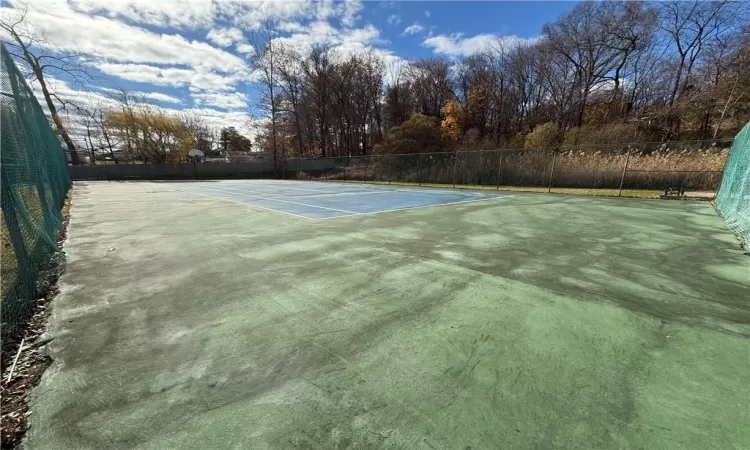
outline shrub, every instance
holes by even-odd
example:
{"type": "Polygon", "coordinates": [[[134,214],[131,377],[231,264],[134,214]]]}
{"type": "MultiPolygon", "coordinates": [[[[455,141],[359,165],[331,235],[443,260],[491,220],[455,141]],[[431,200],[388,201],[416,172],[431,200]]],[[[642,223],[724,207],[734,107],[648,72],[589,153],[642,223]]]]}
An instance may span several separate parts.
{"type": "Polygon", "coordinates": [[[573,128],[564,133],[564,137],[563,141],[566,146],[571,146],[580,145],[585,146],[608,145],[624,143],[646,142],[644,133],[638,133],[636,125],[632,124],[618,123],[593,127],[589,125],[573,128]]]}
{"type": "Polygon", "coordinates": [[[511,137],[506,144],[506,148],[513,149],[519,149],[524,148],[526,137],[526,135],[520,132],[511,137]]]}
{"type": "Polygon", "coordinates": [[[561,133],[556,123],[552,122],[548,122],[543,124],[536,126],[533,131],[526,136],[524,147],[528,149],[553,147],[560,142],[561,133]]]}
{"type": "Polygon", "coordinates": [[[375,152],[381,154],[400,154],[430,152],[437,152],[443,150],[445,144],[437,118],[430,117],[418,114],[414,114],[405,122],[390,129],[382,142],[375,146],[375,152]]]}

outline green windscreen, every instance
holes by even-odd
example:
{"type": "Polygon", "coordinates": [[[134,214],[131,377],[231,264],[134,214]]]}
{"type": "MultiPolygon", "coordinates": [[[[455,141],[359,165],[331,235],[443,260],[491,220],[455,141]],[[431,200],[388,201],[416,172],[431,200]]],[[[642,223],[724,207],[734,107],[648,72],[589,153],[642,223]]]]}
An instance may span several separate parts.
{"type": "Polygon", "coordinates": [[[737,233],[747,249],[750,244],[750,123],[748,123],[735,138],[724,172],[721,184],[715,200],[716,207],[730,228],[737,233]]]}
{"type": "Polygon", "coordinates": [[[1,307],[3,349],[33,311],[34,302],[45,293],[45,276],[55,265],[55,259],[59,252],[58,238],[62,222],[61,212],[67,192],[71,185],[65,153],[45,114],[3,45],[1,50],[0,111],[0,161],[2,225],[0,232],[0,260],[2,300],[1,307]]]}

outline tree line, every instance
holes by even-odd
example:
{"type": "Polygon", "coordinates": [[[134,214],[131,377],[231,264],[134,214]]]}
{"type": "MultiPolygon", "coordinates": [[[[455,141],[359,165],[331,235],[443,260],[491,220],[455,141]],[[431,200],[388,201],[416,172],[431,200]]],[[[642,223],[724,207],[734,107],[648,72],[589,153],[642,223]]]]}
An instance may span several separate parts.
{"type": "Polygon", "coordinates": [[[541,37],[531,42],[510,42],[500,39],[481,52],[456,60],[436,56],[388,66],[373,53],[344,56],[329,47],[317,46],[305,52],[285,47],[280,39],[268,39],[256,49],[253,66],[261,75],[262,107],[271,118],[260,133],[257,148],[280,158],[292,156],[317,157],[437,151],[449,148],[521,148],[653,141],[702,140],[730,137],[750,119],[750,30],[747,4],[731,2],[610,2],[581,2],[568,13],[545,25],[541,37]]]}
{"type": "Polygon", "coordinates": [[[248,154],[252,149],[252,142],[233,127],[226,127],[219,129],[209,126],[199,114],[191,112],[168,113],[123,90],[110,94],[111,101],[104,104],[89,104],[72,106],[76,113],[75,125],[79,128],[84,148],[92,163],[104,159],[116,163],[123,160],[150,163],[184,162],[189,159],[188,152],[194,149],[201,150],[206,157],[225,157],[235,153],[248,154]]]}
{"type": "MultiPolygon", "coordinates": [[[[529,148],[569,145],[597,145],[621,142],[703,140],[730,137],[750,119],[750,30],[747,3],[724,1],[641,2],[637,1],[583,2],[544,27],[539,39],[516,41],[499,38],[480,52],[458,59],[435,57],[407,61],[394,58],[388,63],[374,51],[344,55],[330,47],[317,45],[310,49],[290,48],[279,35],[272,20],[266,21],[252,39],[255,50],[250,61],[259,93],[257,106],[264,112],[252,149],[276,160],[291,157],[328,157],[466,149],[529,148]]],[[[15,21],[0,20],[0,25],[9,36],[13,55],[39,84],[54,126],[76,164],[80,149],[60,111],[73,112],[78,138],[92,154],[123,152],[133,159],[150,162],[179,161],[190,147],[215,156],[229,151],[250,152],[251,142],[234,129],[212,130],[198,114],[166,112],[122,92],[115,97],[115,105],[75,105],[51,92],[43,76],[62,72],[76,80],[86,72],[73,63],[82,55],[38,54],[47,43],[27,30],[24,13],[15,21]]]]}

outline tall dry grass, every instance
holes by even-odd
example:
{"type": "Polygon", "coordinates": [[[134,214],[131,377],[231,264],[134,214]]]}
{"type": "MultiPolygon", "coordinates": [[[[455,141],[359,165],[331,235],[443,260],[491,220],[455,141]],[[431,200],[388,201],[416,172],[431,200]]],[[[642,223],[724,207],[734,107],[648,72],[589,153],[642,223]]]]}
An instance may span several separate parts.
{"type": "Polygon", "coordinates": [[[325,175],[333,179],[438,183],[477,185],[532,186],[547,186],[551,178],[552,186],[578,188],[619,188],[621,181],[626,189],[662,189],[673,186],[682,186],[690,190],[713,190],[720,181],[721,173],[729,152],[729,147],[698,148],[694,145],[677,145],[649,148],[644,145],[633,148],[612,146],[592,147],[563,147],[559,149],[480,151],[399,155],[376,155],[337,159],[336,168],[325,175]]]}

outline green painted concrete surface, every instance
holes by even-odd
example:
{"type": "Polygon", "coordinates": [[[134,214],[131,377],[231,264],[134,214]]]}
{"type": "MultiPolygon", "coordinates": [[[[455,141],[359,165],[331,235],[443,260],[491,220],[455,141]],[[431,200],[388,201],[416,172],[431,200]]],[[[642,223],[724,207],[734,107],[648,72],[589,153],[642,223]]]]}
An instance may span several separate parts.
{"type": "Polygon", "coordinates": [[[315,221],[187,194],[171,183],[90,183],[74,187],[66,268],[50,322],[50,353],[55,361],[33,393],[28,449],[102,448],[251,448],[536,449],[547,448],[720,449],[747,448],[750,441],[750,261],[709,203],[518,194],[507,199],[315,221]]]}

